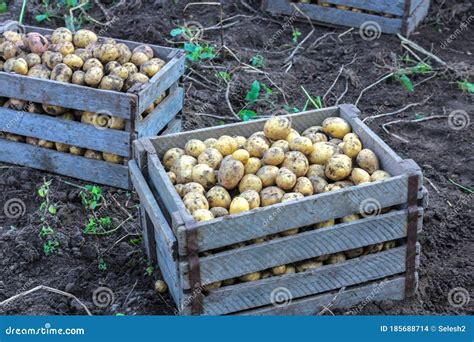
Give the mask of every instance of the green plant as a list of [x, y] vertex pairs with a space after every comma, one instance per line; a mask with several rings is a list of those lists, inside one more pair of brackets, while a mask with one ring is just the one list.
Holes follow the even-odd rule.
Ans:
[[148, 265], [148, 266], [145, 270], [145, 271], [148, 276], [152, 276], [154, 271], [154, 269], [152, 265]]
[[221, 71], [215, 74], [215, 75], [218, 79], [222, 79], [223, 81], [227, 83], [231, 80], [231, 74], [225, 71]]
[[299, 37], [303, 34], [296, 28], [294, 28], [292, 32], [292, 42], [295, 44], [297, 44], [299, 39]]
[[[85, 11], [93, 7], [89, 1], [85, 2], [80, 0], [65, 0], [53, 1], [43, 0], [41, 6], [43, 12], [35, 16], [35, 19], [37, 22], [48, 21], [53, 18], [64, 20], [66, 27], [74, 31], [78, 29], [85, 23], [89, 21]], [[76, 8], [81, 5], [81, 10], [78, 15], [71, 15], [70, 9]]]
[[195, 43], [191, 42], [186, 42], [184, 45], [184, 49], [186, 52], [187, 59], [193, 62], [197, 62], [205, 60], [211, 60], [216, 56], [215, 52], [214, 47], [207, 43], [207, 42], [202, 44], [198, 42]]
[[88, 222], [84, 228], [83, 233], [87, 235], [95, 235], [99, 234], [99, 228], [106, 229], [108, 229], [112, 227], [112, 221], [110, 217], [103, 217], [96, 220], [94, 217], [90, 216]]
[[43, 214], [41, 220], [44, 221], [46, 217], [45, 218], [46, 210], [49, 214], [54, 215], [57, 213], [57, 209], [55, 205], [50, 203], [49, 195], [52, 182], [50, 179], [49, 181], [45, 181], [37, 190], [37, 194], [42, 198], [44, 199], [40, 204], [40, 211], [43, 211]]
[[98, 187], [99, 186], [86, 185], [83, 190], [79, 193], [79, 196], [83, 205], [88, 209], [92, 209], [92, 210], [96, 209], [102, 198], [102, 188]]
[[60, 246], [60, 245], [59, 241], [55, 240], [50, 240], [43, 244], [43, 251], [46, 256], [49, 256], [57, 250]]
[[273, 94], [273, 90], [257, 80], [254, 80], [250, 87], [250, 89], [247, 93], [245, 99], [246, 103], [242, 109], [238, 113], [239, 117], [244, 121], [248, 121], [257, 116], [257, 112], [247, 108], [255, 103], [260, 102], [268, 101], [270, 96]]
[[49, 226], [45, 225], [43, 225], [39, 233], [39, 238], [42, 239], [50, 235], [54, 234], [54, 230]]
[[135, 246], [140, 245], [142, 241], [142, 238], [140, 237], [135, 237], [137, 238], [132, 238], [129, 240], [129, 244]]
[[263, 56], [259, 55], [254, 55], [250, 60], [251, 65], [258, 68], [263, 68], [265, 67], [264, 63], [264, 59]]
[[466, 93], [473, 94], [474, 92], [474, 84], [471, 83], [466, 81], [459, 81], [458, 84], [459, 89]]
[[97, 224], [94, 218], [95, 217], [89, 217], [89, 220], [84, 229], [83, 232], [88, 235], [93, 235], [97, 234]]
[[8, 9], [8, 7], [6, 3], [7, 2], [1, 1], [0, 2], [0, 13], [6, 13]]
[[410, 76], [414, 75], [425, 74], [432, 71], [431, 66], [425, 63], [418, 63], [417, 65], [410, 67], [403, 68], [394, 73], [392, 77], [401, 83], [404, 88], [409, 92], [414, 92], [414, 86], [410, 77]]
[[103, 258], [101, 256], [99, 259], [98, 268], [100, 271], [104, 271], [107, 270], [107, 264]]
[[324, 106], [323, 104], [320, 96], [318, 96], [314, 99], [309, 93], [302, 85], [301, 88], [306, 97], [307, 97], [308, 101], [305, 106], [303, 110], [304, 112], [306, 109], [308, 104], [311, 103], [315, 109], [320, 109], [324, 108]]
[[110, 217], [103, 217], [99, 219], [99, 225], [104, 228], [108, 228], [112, 227], [112, 222]]

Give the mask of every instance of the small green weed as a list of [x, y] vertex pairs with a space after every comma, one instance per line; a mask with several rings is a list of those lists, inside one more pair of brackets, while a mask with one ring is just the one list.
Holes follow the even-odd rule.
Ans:
[[60, 245], [59, 241], [55, 240], [50, 240], [43, 244], [43, 251], [46, 256], [49, 256], [55, 252], [60, 246]]

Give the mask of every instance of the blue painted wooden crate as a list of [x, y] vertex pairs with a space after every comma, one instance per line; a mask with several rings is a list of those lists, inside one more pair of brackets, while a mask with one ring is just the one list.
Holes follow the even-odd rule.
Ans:
[[[262, 6], [263, 10], [276, 15], [288, 15], [295, 19], [307, 19], [299, 14], [292, 5], [293, 3], [314, 22], [328, 25], [345, 26], [358, 28], [391, 34], [395, 34], [399, 33], [407, 36], [412, 33], [427, 14], [430, 4], [430, 0], [323, 0], [301, 1], [275, 0], [264, 0]], [[364, 34], [371, 35], [368, 31]]]
[[[223, 135], [240, 135], [246, 137], [263, 129], [264, 119], [151, 138], [140, 139], [134, 142], [134, 159], [129, 164], [133, 185], [141, 200], [142, 212], [141, 224], [148, 257], [158, 264], [176, 304], [178, 314], [229, 315], [313, 315], [324, 311], [325, 307], [357, 309], [357, 303], [375, 300], [399, 300], [413, 294], [416, 287], [420, 248], [417, 242], [417, 234], [422, 228], [423, 208], [426, 204], [426, 191], [422, 186], [421, 169], [412, 160], [403, 160], [359, 119], [357, 109], [349, 104], [340, 106], [291, 115], [292, 125], [299, 130], [321, 124], [326, 117], [339, 116], [348, 121], [365, 146], [376, 153], [383, 169], [393, 175], [389, 179], [314, 195], [204, 222], [196, 222], [185, 208], [184, 204], [168, 177], [161, 161], [164, 154], [169, 148], [182, 147], [191, 139], [218, 138]], [[276, 276], [249, 282], [227, 282], [255, 272], [265, 272], [280, 265], [296, 264], [331, 254], [352, 251], [356, 249], [392, 244], [394, 240], [398, 241], [397, 245], [374, 254], [352, 256], [343, 261], [301, 272]], [[353, 221], [301, 232], [295, 235], [277, 236], [282, 232], [308, 226], [360, 212], [367, 200], [377, 204], [378, 212]], [[256, 242], [260, 237], [273, 237], [264, 241]], [[221, 283], [222, 287], [216, 288], [215, 283]]]
[[[125, 119], [125, 130], [105, 129], [74, 121], [69, 121], [56, 117], [28, 112], [26, 108], [20, 111], [0, 107], [0, 132], [50, 141], [106, 153], [111, 153], [124, 158], [124, 164], [115, 164], [100, 160], [95, 160], [76, 155], [61, 152], [7, 139], [0, 139], [0, 161], [34, 168], [97, 183], [126, 189], [130, 188], [129, 174], [127, 163], [131, 156], [131, 143], [138, 138], [179, 131], [181, 122], [175, 118], [182, 110], [184, 93], [178, 82], [184, 73], [185, 67], [185, 53], [181, 50], [151, 45], [156, 56], [168, 63], [142, 88], [133, 93], [123, 93], [97, 89], [48, 80], [32, 78], [11, 73], [0, 72], [0, 97], [17, 99], [33, 103], [54, 105], [73, 110], [90, 112]], [[26, 32], [38, 32], [44, 35], [51, 34], [52, 30], [25, 26]], [[162, 93], [167, 95], [151, 112], [144, 116], [147, 109]], [[134, 42], [116, 40], [127, 45], [132, 49], [141, 44]]]

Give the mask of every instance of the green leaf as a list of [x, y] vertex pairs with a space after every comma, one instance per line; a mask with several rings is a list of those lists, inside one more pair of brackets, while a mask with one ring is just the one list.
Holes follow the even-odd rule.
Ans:
[[175, 29], [171, 30], [170, 34], [173, 38], [174, 37], [181, 35], [183, 33], [183, 29], [181, 28], [173, 28]]
[[240, 118], [244, 121], [248, 121], [257, 116], [257, 113], [254, 111], [246, 109], [241, 109], [238, 114]]
[[418, 113], [415, 114], [415, 119], [418, 120], [425, 118], [424, 117], [422, 114]]
[[6, 3], [2, 1], [1, 3], [0, 1], [0, 13], [6, 13], [8, 9], [8, 7]]
[[49, 13], [45, 13], [40, 15], [35, 16], [35, 20], [38, 22], [41, 22], [45, 20], [49, 19]]
[[396, 77], [401, 83], [408, 92], [413, 92], [414, 90], [414, 86], [410, 78], [406, 75], [397, 75]]
[[466, 81], [459, 81], [458, 83], [459, 89], [470, 94], [474, 93], [474, 84], [471, 83]]
[[51, 205], [48, 207], [48, 211], [51, 215], [55, 215], [57, 212], [56, 206], [55, 208], [53, 205]]
[[247, 94], [245, 99], [250, 103], [254, 103], [257, 99], [259, 95], [260, 89], [260, 84], [256, 79], [252, 84], [250, 90]]

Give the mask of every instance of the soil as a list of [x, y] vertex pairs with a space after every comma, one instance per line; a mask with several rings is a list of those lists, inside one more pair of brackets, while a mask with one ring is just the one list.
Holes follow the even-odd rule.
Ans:
[[[409, 104], [420, 103], [396, 114], [369, 121], [369, 126], [402, 157], [415, 160], [423, 169], [429, 194], [429, 206], [425, 211], [419, 287], [414, 297], [400, 302], [384, 301], [367, 305], [359, 314], [423, 315], [470, 314], [474, 312], [473, 300], [460, 308], [449, 304], [448, 293], [459, 286], [472, 292], [474, 270], [472, 192], [455, 185], [452, 181], [473, 190], [473, 124], [454, 130], [446, 116], [460, 109], [472, 117], [474, 106], [473, 97], [458, 88], [457, 80], [473, 81], [474, 36], [462, 24], [472, 25], [473, 6], [470, 0], [445, 1], [435, 0], [425, 21], [410, 38], [445, 61], [448, 67], [432, 61], [436, 74], [411, 76], [416, 89], [410, 93], [397, 81], [382, 82], [365, 93], [358, 104], [363, 117], [397, 111]], [[0, 215], [0, 301], [40, 285], [48, 286], [76, 295], [94, 314], [159, 315], [173, 314], [174, 308], [169, 296], [154, 292], [154, 281], [160, 278], [159, 270], [150, 270], [140, 242], [137, 197], [131, 193], [103, 186], [104, 202], [99, 209], [101, 217], [111, 217], [113, 226], [122, 225], [114, 232], [101, 236], [83, 234], [91, 213], [79, 200], [79, 187], [87, 183], [26, 168], [2, 164], [0, 168], [0, 204], [15, 198], [25, 203], [24, 214], [14, 220]], [[281, 29], [288, 18], [271, 16], [261, 11], [257, 2], [223, 0], [224, 18], [230, 18], [224, 31], [225, 45], [245, 64], [255, 55], [263, 56], [265, 74], [245, 71], [227, 49], [212, 61], [190, 63], [184, 83], [186, 93], [185, 106], [182, 115], [184, 129], [188, 130], [231, 122], [233, 117], [225, 98], [226, 83], [215, 76], [218, 71], [232, 72], [229, 101], [236, 112], [244, 106], [246, 93], [255, 79], [273, 89], [272, 95], [250, 108], [260, 115], [270, 115], [285, 105], [302, 109], [307, 101], [301, 85], [314, 97], [323, 96], [333, 83], [344, 64], [344, 71], [324, 100], [326, 106], [334, 105], [347, 86], [347, 92], [339, 103], [355, 103], [361, 91], [401, 63], [401, 56], [409, 56], [396, 36], [386, 34], [372, 41], [362, 40], [358, 29], [314, 27], [314, 32], [294, 57], [289, 71], [285, 73], [284, 60], [293, 52], [292, 28]], [[120, 2], [112, 9], [112, 1], [101, 1], [116, 19], [106, 32], [113, 37], [178, 47], [178, 39], [170, 37], [170, 31], [187, 20], [209, 28], [219, 22], [218, 8], [202, 5], [185, 8], [185, 1], [133, 1]], [[15, 300], [0, 308], [0, 313], [9, 315], [86, 314], [76, 300], [42, 290]], [[57, 207], [57, 215], [47, 215], [46, 222], [42, 222], [41, 199], [36, 189], [51, 180], [48, 200]], [[113, 290], [113, 304], [103, 308], [92, 297], [102, 286]], [[25, 14], [25, 22], [36, 26], [35, 16], [44, 13], [39, 1], [30, 1]], [[220, 29], [204, 30], [203, 39], [216, 46], [221, 47]], [[7, 14], [0, 15], [0, 20], [19, 17], [21, 1], [10, 1]], [[432, 115], [444, 117], [418, 122], [399, 122], [389, 126], [390, 134], [383, 130], [382, 124], [396, 120], [411, 120]], [[301, 33], [300, 42], [313, 29], [306, 21], [289, 23]], [[46, 240], [57, 240], [60, 246], [47, 257], [43, 251]], [[104, 21], [104, 14], [98, 7], [87, 11], [95, 20]], [[53, 18], [40, 24], [52, 28], [64, 25], [61, 19]], [[55, 232], [45, 237], [39, 237], [41, 225], [49, 224]], [[444, 43], [453, 33], [456, 37], [444, 48]], [[215, 114], [220, 118], [206, 117], [195, 113]], [[84, 24], [99, 31], [100, 26]], [[317, 38], [320, 43], [310, 49]], [[400, 141], [396, 134], [409, 142]]]

